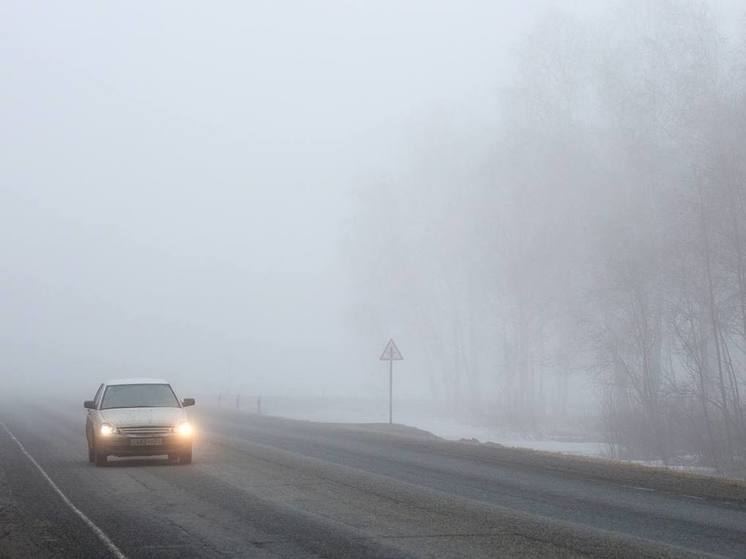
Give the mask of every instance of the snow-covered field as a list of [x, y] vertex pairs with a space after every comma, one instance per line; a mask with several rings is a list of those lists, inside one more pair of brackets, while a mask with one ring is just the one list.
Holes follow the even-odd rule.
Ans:
[[420, 428], [448, 440], [475, 439], [481, 442], [490, 442], [512, 447], [526, 448], [536, 450], [587, 456], [604, 457], [608, 456], [608, 447], [605, 443], [588, 441], [581, 442], [573, 441], [564, 441], [540, 438], [533, 438], [513, 433], [508, 433], [486, 427], [482, 427], [461, 423], [456, 420], [447, 420], [436, 418], [414, 418], [411, 423], [404, 421], [403, 423]]

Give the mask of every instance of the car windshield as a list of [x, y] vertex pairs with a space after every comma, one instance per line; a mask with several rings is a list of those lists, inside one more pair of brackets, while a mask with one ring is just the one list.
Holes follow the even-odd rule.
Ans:
[[113, 385], [107, 387], [102, 402], [101, 409], [148, 407], [179, 407], [178, 401], [169, 384], [130, 384], [128, 385]]

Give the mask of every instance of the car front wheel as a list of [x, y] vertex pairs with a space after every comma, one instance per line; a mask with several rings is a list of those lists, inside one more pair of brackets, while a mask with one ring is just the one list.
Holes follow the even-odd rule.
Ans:
[[108, 455], [104, 453], [100, 452], [94, 448], [94, 459], [96, 467], [101, 467], [106, 465], [108, 461]]
[[183, 465], [187, 465], [192, 463], [192, 453], [191, 448], [190, 450], [181, 455], [179, 462]]

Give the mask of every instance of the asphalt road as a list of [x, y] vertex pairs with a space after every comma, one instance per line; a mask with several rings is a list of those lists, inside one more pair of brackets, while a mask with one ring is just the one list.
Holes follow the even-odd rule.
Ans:
[[192, 466], [170, 465], [159, 459], [114, 459], [108, 467], [97, 468], [88, 463], [83, 432], [85, 412], [73, 405], [31, 406], [4, 403], [0, 411], [0, 499], [0, 557], [343, 557], [659, 557], [702, 556], [746, 557], [746, 504], [742, 489], [734, 486], [732, 498], [726, 485], [697, 494], [698, 483], [663, 477], [630, 485], [629, 476], [616, 479], [613, 467], [594, 467], [592, 475], [554, 462], [532, 461], [531, 454], [462, 443], [448, 443], [402, 428], [340, 426], [291, 421], [196, 407], [192, 417], [199, 430]]

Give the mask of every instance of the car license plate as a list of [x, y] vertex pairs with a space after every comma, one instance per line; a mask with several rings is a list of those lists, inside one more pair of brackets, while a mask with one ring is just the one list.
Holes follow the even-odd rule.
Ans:
[[147, 438], [143, 439], [130, 439], [130, 446], [162, 446], [163, 442], [162, 438]]

